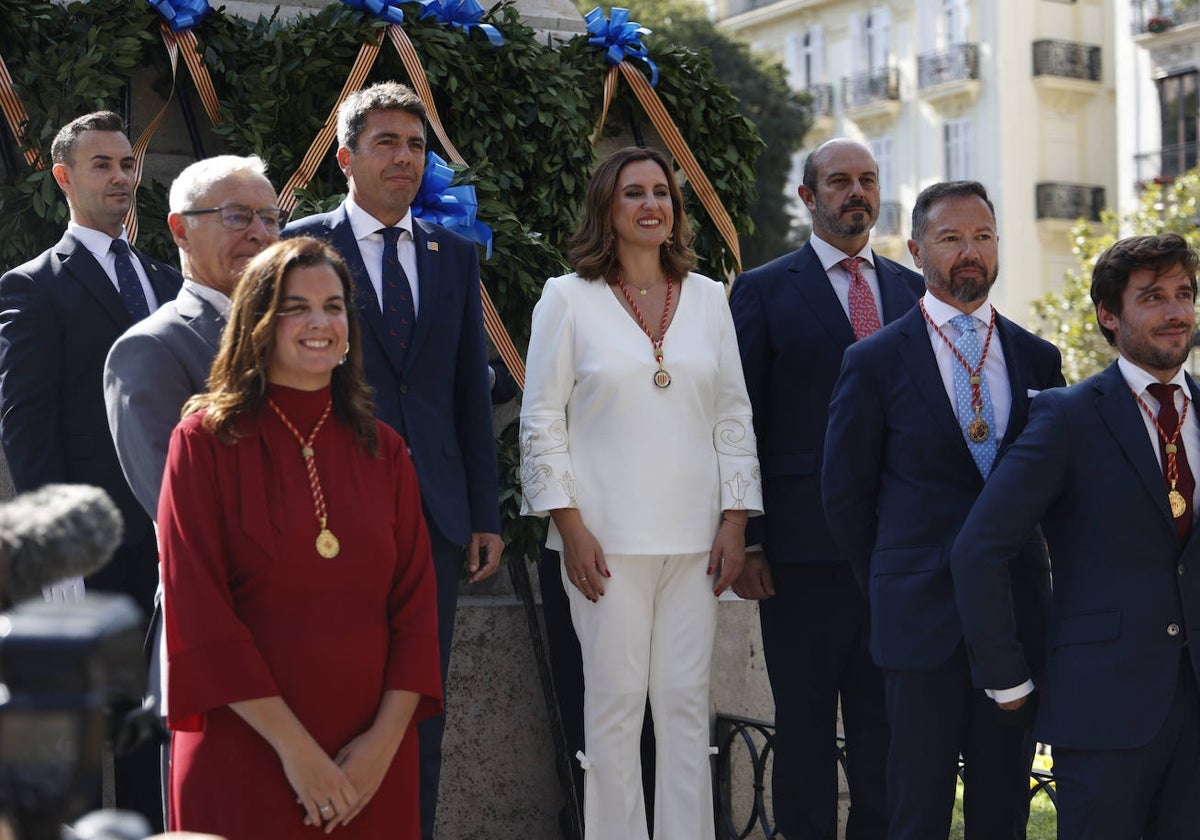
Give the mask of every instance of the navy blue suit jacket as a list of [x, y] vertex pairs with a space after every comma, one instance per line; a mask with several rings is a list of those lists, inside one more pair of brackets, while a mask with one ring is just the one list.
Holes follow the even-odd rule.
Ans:
[[[823, 511], [820, 492], [820, 473], [830, 397], [841, 366], [843, 353], [855, 341], [851, 325], [811, 244], [739, 276], [733, 285], [730, 301], [750, 400], [763, 478], [765, 515], [751, 520], [746, 543], [763, 543], [769, 564], [824, 563], [839, 560]], [[911, 309], [925, 289], [922, 276], [888, 259], [874, 255], [884, 323], [892, 322]]]
[[397, 343], [388, 337], [382, 315], [343, 204], [333, 211], [292, 222], [284, 229], [284, 238], [307, 234], [328, 241], [346, 261], [354, 275], [366, 377], [374, 391], [376, 415], [406, 438], [410, 449], [428, 519], [449, 542], [465, 546], [474, 532], [500, 533], [497, 464], [480, 293], [478, 255], [475, 243], [438, 225], [415, 220], [414, 231], [420, 301], [411, 347], [402, 361]]
[[[1173, 698], [1182, 655], [1191, 656], [1192, 674], [1200, 674], [1200, 541], [1195, 528], [1186, 544], [1180, 545], [1169, 509], [1163, 475], [1134, 397], [1115, 363], [1106, 370], [1070, 388], [1041, 394], [1034, 402], [1028, 426], [993, 473], [954, 546], [952, 561], [974, 681], [980, 687], [1003, 688], [1018, 685], [1030, 674], [1019, 647], [1012, 643], [1012, 621], [1004, 588], [1006, 559], [1040, 521], [1052, 556], [1054, 587], [1046, 653], [1046, 669], [1035, 732], [1040, 740], [1067, 748], [1090, 750], [1130, 749], [1143, 745], [1161, 729]], [[1200, 404], [1200, 392], [1189, 377], [1192, 407]], [[1200, 453], [1190, 456], [1195, 471]]]
[[[869, 602], [871, 627], [870, 650], [874, 661], [883, 668], [910, 670], [935, 668], [947, 660], [963, 638], [949, 564], [951, 545], [985, 483], [970, 454], [940, 375], [922, 312], [915, 307], [903, 317], [847, 350], [831, 404], [822, 478], [826, 513], [834, 539], [854, 570]], [[1059, 350], [998, 315], [995, 339], [1000, 340], [1008, 371], [1013, 406], [997, 460], [1003, 462], [1007, 448], [1026, 426], [1030, 392], [1064, 385]], [[1049, 585], [1045, 545], [1039, 534], [1030, 534], [1012, 567], [1012, 585], [1018, 588], [1019, 621], [1030, 644], [1039, 644]]]
[[[91, 253], [68, 232], [55, 246], [0, 277], [0, 436], [16, 490], [23, 493], [49, 483], [80, 483], [101, 487], [110, 495], [125, 519], [122, 547], [146, 547], [157, 554], [151, 520], [137, 502], [124, 477], [110, 436], [103, 394], [103, 364], [111, 345], [133, 323], [114, 285]], [[177, 271], [136, 251], [160, 305], [173, 300], [183, 280]], [[120, 553], [111, 564], [90, 579], [97, 586], [131, 593], [147, 609], [156, 584], [151, 563], [150, 579], [144, 581], [148, 594], [117, 583], [124, 574]]]

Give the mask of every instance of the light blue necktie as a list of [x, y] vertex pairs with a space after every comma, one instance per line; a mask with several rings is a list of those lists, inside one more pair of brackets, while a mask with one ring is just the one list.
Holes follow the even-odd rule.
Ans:
[[[968, 447], [982, 475], [986, 478], [990, 473], [997, 451], [997, 441], [994, 414], [987, 378], [980, 370], [982, 405], [980, 416], [990, 431], [986, 440], [980, 443], [973, 443], [967, 433], [967, 426], [975, 417], [975, 411], [971, 404], [972, 390], [969, 373], [962, 365], [955, 363], [954, 368], [955, 397], [959, 422]], [[971, 315], [961, 314], [951, 319], [950, 323], [958, 330], [959, 334], [954, 346], [973, 370], [979, 365], [982, 351], [977, 333], [978, 319]]]

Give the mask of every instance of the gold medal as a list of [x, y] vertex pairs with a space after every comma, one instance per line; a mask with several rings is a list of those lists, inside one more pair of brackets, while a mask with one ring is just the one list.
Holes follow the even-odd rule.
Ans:
[[1179, 491], [1172, 489], [1168, 495], [1168, 500], [1173, 518], [1179, 518], [1184, 516], [1186, 512], [1186, 502], [1183, 496]]
[[670, 374], [664, 368], [660, 367], [653, 375], [653, 381], [656, 386], [661, 389], [665, 389], [670, 385], [672, 380]]
[[966, 431], [967, 437], [973, 443], [979, 444], [984, 442], [990, 437], [990, 429], [987, 423], [981, 417], [977, 416], [967, 424]]
[[327, 528], [323, 528], [316, 539], [316, 548], [318, 553], [323, 557], [327, 559], [331, 559], [337, 556], [340, 550], [340, 543], [334, 534]]

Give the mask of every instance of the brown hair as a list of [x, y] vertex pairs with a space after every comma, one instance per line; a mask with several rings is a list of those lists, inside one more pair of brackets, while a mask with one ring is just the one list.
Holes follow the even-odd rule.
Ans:
[[329, 265], [340, 278], [347, 310], [349, 351], [346, 360], [332, 371], [333, 415], [349, 429], [364, 449], [374, 455], [377, 451], [377, 431], [370, 388], [364, 379], [359, 327], [354, 304], [354, 287], [351, 274], [337, 252], [318, 239], [303, 236], [276, 242], [254, 257], [243, 270], [233, 294], [232, 310], [208, 379], [208, 392], [192, 397], [183, 408], [184, 415], [206, 408], [204, 427], [228, 444], [240, 437], [238, 425], [242, 417], [258, 412], [265, 401], [268, 370], [275, 350], [275, 333], [287, 275], [293, 268]]
[[656, 150], [642, 147], [627, 147], [617, 151], [595, 169], [588, 186], [582, 212], [582, 220], [570, 243], [569, 258], [572, 267], [581, 277], [591, 280], [605, 279], [609, 283], [615, 282], [618, 263], [612, 244], [611, 213], [621, 171], [628, 164], [644, 160], [654, 161], [663, 171], [668, 185], [673, 209], [674, 225], [667, 243], [660, 248], [660, 261], [666, 275], [680, 281], [696, 264], [696, 255], [690, 246], [693, 235], [683, 204], [682, 195], [666, 156]]
[[360, 139], [370, 113], [377, 111], [402, 111], [420, 118], [426, 133], [427, 114], [424, 104], [418, 95], [408, 86], [392, 81], [378, 83], [351, 93], [339, 108], [337, 115], [337, 130], [339, 146], [347, 148], [357, 154]]
[[[1134, 236], [1119, 240], [1102, 253], [1095, 264], [1090, 292], [1093, 303], [1097, 307], [1102, 303], [1110, 313], [1119, 316], [1122, 310], [1122, 297], [1132, 271], [1149, 268], [1159, 275], [1179, 264], [1189, 274], [1193, 294], [1197, 288], [1196, 274], [1200, 258], [1183, 237], [1172, 232], [1156, 235]], [[1115, 336], [1110, 330], [1099, 324], [1100, 330], [1110, 345], [1115, 344]]]
[[115, 132], [125, 133], [125, 124], [121, 117], [114, 112], [105, 110], [90, 113], [79, 117], [60, 128], [52, 142], [51, 149], [51, 159], [54, 164], [74, 165], [74, 153], [80, 137], [84, 133], [90, 131]]

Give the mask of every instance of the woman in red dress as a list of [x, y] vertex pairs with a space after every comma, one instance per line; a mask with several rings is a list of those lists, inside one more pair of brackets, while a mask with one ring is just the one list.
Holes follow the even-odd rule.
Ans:
[[167, 717], [174, 732], [170, 785], [171, 829], [217, 833], [231, 840], [313, 838], [322, 830], [347, 838], [419, 838], [416, 722], [441, 710], [433, 567], [415, 474], [402, 438], [374, 418], [363, 376], [350, 273], [335, 252], [312, 238], [296, 238], [271, 246], [246, 266], [205, 394], [193, 398], [172, 437], [159, 510], [168, 658]]

